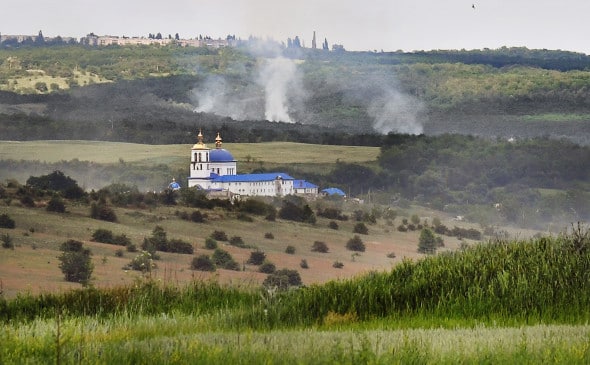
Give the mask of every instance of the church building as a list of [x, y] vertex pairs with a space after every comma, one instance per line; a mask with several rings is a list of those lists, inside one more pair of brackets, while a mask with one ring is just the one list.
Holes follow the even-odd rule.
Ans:
[[[226, 192], [231, 196], [265, 196], [278, 197], [300, 193], [301, 180], [297, 180], [285, 173], [279, 172], [251, 174], [237, 174], [237, 162], [229, 151], [222, 148], [222, 140], [218, 132], [215, 142], [215, 148], [211, 149], [204, 144], [201, 130], [198, 135], [198, 141], [191, 149], [190, 175], [188, 179], [188, 187], [194, 187], [213, 192]], [[317, 194], [317, 186], [304, 182], [307, 189], [303, 190], [305, 194]]]

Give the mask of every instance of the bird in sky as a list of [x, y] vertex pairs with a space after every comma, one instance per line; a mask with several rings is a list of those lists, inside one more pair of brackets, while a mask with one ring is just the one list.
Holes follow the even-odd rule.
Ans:
[[475, 4], [472, 4], [472, 8], [475, 9]]

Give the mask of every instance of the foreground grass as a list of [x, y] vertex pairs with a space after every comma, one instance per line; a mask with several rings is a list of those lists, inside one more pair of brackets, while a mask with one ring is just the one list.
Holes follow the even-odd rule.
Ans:
[[0, 361], [4, 364], [39, 363], [84, 363], [88, 364], [145, 363], [148, 359], [151, 364], [204, 363], [210, 364], [251, 363], [287, 364], [300, 363], [329, 364], [390, 363], [452, 364], [459, 363], [500, 363], [529, 364], [548, 363], [581, 364], [590, 362], [590, 326], [542, 325], [513, 328], [481, 327], [454, 329], [359, 329], [326, 327], [305, 329], [258, 331], [249, 329], [217, 330], [211, 324], [224, 322], [223, 312], [208, 316], [164, 315], [133, 317], [119, 316], [106, 320], [76, 317], [59, 321], [55, 318], [35, 321], [25, 325], [8, 325], [0, 331]]
[[525, 241], [495, 242], [414, 262], [405, 261], [388, 273], [371, 273], [362, 277], [280, 292], [270, 288], [240, 288], [196, 281], [185, 288], [170, 287], [147, 280], [128, 287], [78, 290], [60, 294], [23, 295], [9, 301], [0, 299], [0, 316], [5, 325], [0, 333], [0, 363], [146, 363], [232, 363], [329, 363], [346, 364], [369, 363], [418, 363], [422, 364], [489, 363], [535, 364], [542, 363], [585, 364], [590, 362], [590, 279], [587, 268], [590, 262], [590, 231], [578, 225], [571, 233]]

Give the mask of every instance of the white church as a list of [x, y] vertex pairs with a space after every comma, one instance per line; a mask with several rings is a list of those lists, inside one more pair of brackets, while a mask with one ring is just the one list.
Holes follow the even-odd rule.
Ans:
[[191, 149], [190, 175], [188, 179], [188, 187], [196, 187], [207, 191], [226, 193], [226, 196], [262, 196], [279, 197], [293, 194], [311, 196], [318, 195], [318, 186], [303, 180], [297, 180], [287, 174], [279, 172], [250, 174], [237, 174], [237, 162], [229, 151], [222, 148], [222, 140], [218, 132], [215, 142], [215, 148], [211, 149], [203, 143], [203, 135], [201, 130], [198, 135], [198, 141]]

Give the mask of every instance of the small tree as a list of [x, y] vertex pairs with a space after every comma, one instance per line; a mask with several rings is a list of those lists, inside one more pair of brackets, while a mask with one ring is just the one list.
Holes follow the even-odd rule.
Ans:
[[424, 228], [421, 232], [419, 239], [418, 252], [428, 254], [434, 254], [436, 250], [437, 245], [435, 236], [433, 232], [428, 228]]
[[252, 251], [248, 260], [247, 263], [253, 265], [261, 265], [264, 261], [266, 258], [266, 254], [262, 251]]
[[290, 245], [288, 245], [285, 250], [285, 253], [290, 254], [295, 254], [296, 250], [296, 248], [294, 246]]
[[15, 221], [7, 214], [0, 214], [0, 228], [4, 228], [13, 229], [15, 228]]
[[197, 257], [193, 258], [191, 265], [191, 269], [193, 270], [206, 271], [212, 272], [216, 270], [215, 265], [209, 256], [204, 254]]
[[49, 212], [65, 213], [66, 211], [65, 205], [63, 201], [59, 196], [55, 195], [49, 200], [48, 204], [45, 209]]
[[314, 252], [326, 253], [329, 252], [329, 249], [326, 243], [322, 241], [315, 241], [312, 246], [311, 251]]
[[218, 248], [218, 245], [216, 240], [210, 237], [207, 237], [205, 240], [205, 248], [208, 249], [213, 250]]
[[348, 241], [346, 245], [347, 250], [356, 251], [364, 252], [366, 248], [365, 245], [362, 240], [358, 235], [356, 235]]
[[269, 261], [265, 260], [260, 266], [259, 268], [259, 272], [263, 273], [270, 274], [274, 273], [276, 270], [276, 265]]
[[0, 241], [2, 241], [2, 247], [7, 249], [11, 249], [14, 250], [14, 244], [12, 238], [9, 234], [2, 234], [4, 235], [0, 236]]
[[216, 230], [211, 234], [211, 238], [215, 239], [217, 241], [224, 241], [222, 242], [228, 241], [228, 239], [227, 235], [224, 231], [220, 231]]
[[267, 276], [263, 283], [264, 287], [276, 287], [281, 290], [285, 290], [292, 286], [302, 286], [302, 281], [300, 275], [296, 270], [286, 269], [281, 269]]
[[59, 267], [65, 276], [65, 280], [71, 282], [78, 282], [85, 286], [90, 282], [91, 275], [94, 267], [91, 261], [91, 250], [83, 248], [83, 243], [79, 241], [70, 240], [62, 243], [61, 248], [62, 253], [58, 258], [60, 262]]
[[361, 234], [368, 235], [368, 229], [366, 225], [362, 222], [356, 223], [353, 229], [353, 233], [357, 233]]

